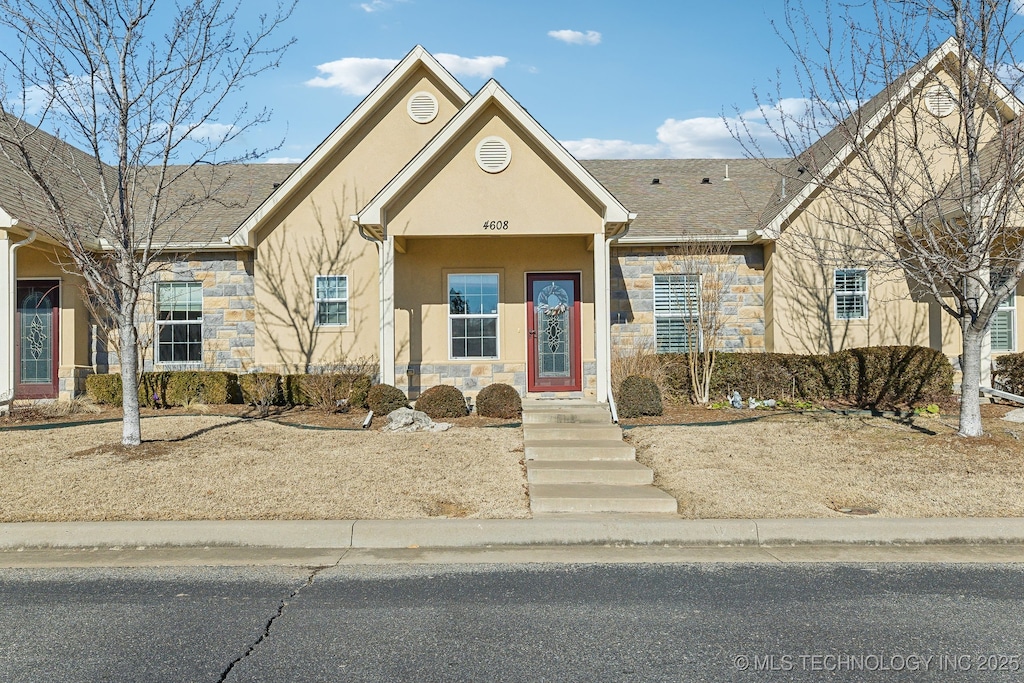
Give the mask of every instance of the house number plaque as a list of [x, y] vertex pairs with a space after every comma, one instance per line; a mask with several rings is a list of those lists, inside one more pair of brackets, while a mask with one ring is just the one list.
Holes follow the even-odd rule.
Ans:
[[485, 221], [483, 224], [483, 229], [486, 230], [496, 231], [497, 230], [508, 230], [509, 224], [509, 220], [493, 220], [489, 221]]

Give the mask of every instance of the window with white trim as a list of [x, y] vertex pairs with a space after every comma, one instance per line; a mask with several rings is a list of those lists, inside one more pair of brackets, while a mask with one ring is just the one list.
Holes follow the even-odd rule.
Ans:
[[341, 275], [317, 275], [314, 283], [315, 297], [316, 321], [317, 326], [344, 326], [348, 324], [348, 289], [347, 276]]
[[[990, 338], [991, 350], [995, 352], [1012, 352], [1016, 350], [1015, 331], [1015, 293], [1011, 292], [1005, 299], [1001, 301], [993, 317], [990, 329]], [[1006, 280], [1008, 276], [992, 274], [992, 287], [1001, 286]]]
[[449, 274], [448, 281], [450, 358], [455, 359], [498, 358], [498, 298], [499, 278], [497, 274], [483, 273]]
[[866, 319], [868, 315], [867, 269], [846, 268], [834, 270], [835, 318], [841, 320]]
[[654, 276], [654, 311], [656, 346], [657, 353], [686, 353], [700, 348], [700, 276], [696, 274], [667, 274]]
[[156, 363], [201, 363], [203, 343], [202, 336], [202, 282], [168, 282], [156, 284]]

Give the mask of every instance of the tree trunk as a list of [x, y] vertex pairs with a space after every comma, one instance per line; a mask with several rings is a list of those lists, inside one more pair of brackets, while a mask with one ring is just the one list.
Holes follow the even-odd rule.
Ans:
[[981, 436], [983, 433], [980, 410], [981, 353], [984, 334], [983, 330], [979, 332], [969, 320], [963, 320], [962, 328], [963, 353], [961, 357], [961, 369], [962, 373], [959, 430], [959, 435], [970, 437]]
[[123, 306], [118, 318], [119, 347], [122, 387], [123, 414], [122, 431], [122, 444], [130, 448], [141, 445], [141, 434], [139, 392], [138, 355], [137, 333], [134, 323], [133, 311], [125, 311]]

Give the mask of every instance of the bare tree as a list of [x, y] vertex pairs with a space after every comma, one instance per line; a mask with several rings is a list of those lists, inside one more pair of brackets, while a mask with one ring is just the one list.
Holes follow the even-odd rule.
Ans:
[[45, 206], [44, 230], [68, 249], [75, 271], [83, 276], [93, 301], [112, 318], [117, 331], [124, 402], [123, 443], [129, 447], [141, 443], [136, 314], [141, 292], [161, 268], [176, 243], [196, 241], [195, 227], [188, 222], [216, 198], [228, 175], [228, 165], [255, 159], [267, 150], [228, 154], [229, 144], [269, 118], [268, 110], [250, 112], [245, 104], [229, 109], [229, 100], [249, 80], [276, 65], [291, 41], [271, 46], [272, 33], [289, 17], [295, 4], [278, 5], [273, 14], [262, 15], [239, 35], [235, 17], [242, 4], [226, 5], [220, 0], [186, 0], [174, 4], [151, 0], [0, 0], [0, 25], [10, 29], [0, 52], [3, 59], [2, 110], [0, 114], [0, 144], [6, 157], [28, 178], [36, 196], [25, 199]]
[[[790, 0], [776, 30], [795, 56], [795, 78], [804, 99], [796, 106], [782, 98], [781, 76], [774, 84], [772, 97], [758, 94], [758, 104], [768, 127], [794, 161], [783, 169], [775, 204], [767, 209], [767, 229], [788, 248], [838, 268], [861, 267], [885, 277], [901, 274], [958, 322], [963, 345], [959, 434], [970, 436], [982, 435], [979, 399], [984, 341], [1001, 301], [1013, 295], [1024, 271], [1020, 183], [1024, 150], [1021, 126], [1014, 121], [1023, 109], [1012, 91], [1021, 82], [1015, 51], [1021, 33], [1014, 0], [909, 0], [846, 5]], [[732, 132], [752, 156], [764, 158], [753, 122], [742, 121]], [[787, 217], [785, 208], [799, 205], [804, 213], [802, 227]]]

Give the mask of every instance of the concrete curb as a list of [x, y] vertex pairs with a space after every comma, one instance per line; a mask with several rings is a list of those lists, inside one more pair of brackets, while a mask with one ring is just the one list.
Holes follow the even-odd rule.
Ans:
[[497, 546], [662, 545], [697, 547], [744, 546], [944, 544], [1024, 544], [1024, 518], [910, 519], [816, 519], [704, 520], [546, 517], [520, 520], [477, 520], [455, 519], [393, 520], [125, 522], [0, 523], [0, 550], [117, 547], [243, 547], [325, 549], [465, 548]]

